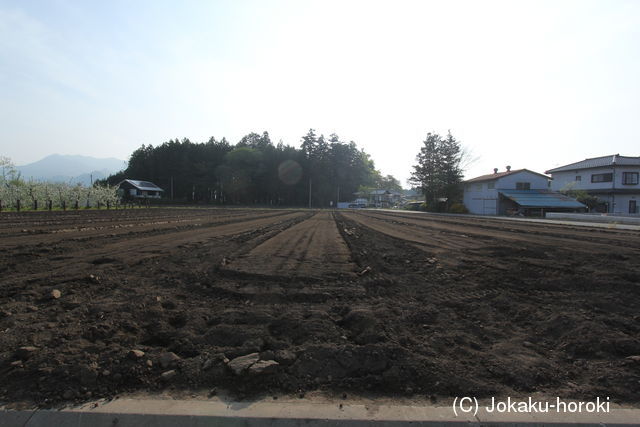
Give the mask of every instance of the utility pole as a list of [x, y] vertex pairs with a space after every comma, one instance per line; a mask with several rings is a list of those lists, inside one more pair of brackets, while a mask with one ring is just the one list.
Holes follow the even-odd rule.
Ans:
[[309, 181], [309, 200], [308, 205], [309, 209], [311, 209], [312, 203], [312, 180], [310, 176]]
[[170, 183], [170, 187], [171, 201], [173, 201], [174, 197], [174, 189], [173, 176], [171, 176]]
[[613, 168], [612, 179], [612, 200], [611, 213], [615, 213], [615, 197], [616, 185], [615, 187], [616, 181], [616, 155], [613, 155], [612, 164]]

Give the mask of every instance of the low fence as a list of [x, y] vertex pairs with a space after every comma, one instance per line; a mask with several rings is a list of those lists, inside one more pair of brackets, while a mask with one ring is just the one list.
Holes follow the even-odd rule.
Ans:
[[568, 220], [588, 222], [607, 223], [612, 223], [636, 225], [640, 225], [640, 215], [620, 215], [598, 214], [587, 214], [589, 213], [581, 214], [571, 213], [551, 212], [545, 213], [545, 218], [550, 219]]

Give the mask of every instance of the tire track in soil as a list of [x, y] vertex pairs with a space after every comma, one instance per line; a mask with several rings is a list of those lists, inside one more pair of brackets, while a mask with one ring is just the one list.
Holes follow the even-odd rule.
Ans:
[[349, 251], [336, 226], [331, 212], [319, 212], [312, 217], [281, 232], [252, 249], [248, 253], [241, 255], [231, 262], [228, 269], [244, 273], [272, 276], [301, 277], [314, 278], [352, 276], [355, 272], [355, 265], [351, 262]]

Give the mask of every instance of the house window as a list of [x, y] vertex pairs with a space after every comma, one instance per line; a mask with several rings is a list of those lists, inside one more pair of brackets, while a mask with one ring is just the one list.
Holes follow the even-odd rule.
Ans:
[[637, 185], [639, 182], [639, 173], [637, 172], [623, 172], [622, 181], [623, 185]]
[[602, 174], [592, 174], [591, 177], [591, 182], [593, 183], [612, 182], [613, 178], [613, 174], [611, 173], [604, 173]]
[[576, 176], [575, 179], [575, 181], [580, 182], [581, 180], [581, 176]]
[[487, 188], [490, 189], [494, 189], [495, 187], [495, 183], [493, 180], [492, 182], [490, 182], [487, 184]]
[[517, 182], [516, 185], [516, 190], [530, 190], [530, 182]]
[[477, 185], [476, 183], [476, 190], [482, 190], [482, 183], [478, 183]]

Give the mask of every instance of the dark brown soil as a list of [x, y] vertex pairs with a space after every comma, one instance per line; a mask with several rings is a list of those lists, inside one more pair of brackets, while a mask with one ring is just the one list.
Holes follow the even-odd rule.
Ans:
[[[372, 393], [389, 396], [519, 396], [533, 393], [579, 399], [609, 396], [613, 402], [640, 403], [640, 356], [640, 322], [640, 232], [405, 213], [215, 209], [155, 209], [130, 211], [0, 214], [0, 402], [29, 401], [41, 406], [110, 396], [129, 391], [227, 389], [239, 396], [323, 390], [332, 393]], [[234, 372], [228, 360], [256, 352], [269, 368]]]

